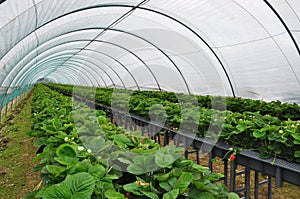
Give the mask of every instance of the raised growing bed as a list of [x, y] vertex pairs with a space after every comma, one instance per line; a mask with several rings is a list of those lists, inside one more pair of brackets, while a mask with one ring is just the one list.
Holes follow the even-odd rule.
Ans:
[[[268, 184], [268, 197], [272, 199], [272, 177], [276, 178], [276, 187], [282, 187], [283, 182], [287, 182], [295, 185], [300, 186], [300, 164], [287, 161], [279, 158], [273, 159], [274, 158], [264, 159], [260, 158], [260, 154], [258, 152], [247, 150], [242, 150], [236, 154], [234, 161], [228, 161], [228, 158], [231, 152], [231, 146], [223, 143], [218, 143], [214, 144], [206, 139], [195, 137], [195, 133], [181, 132], [175, 131], [166, 126], [162, 126], [151, 123], [150, 121], [141, 117], [132, 115], [95, 102], [85, 98], [56, 89], [58, 91], [66, 95], [74, 97], [77, 100], [82, 101], [91, 107], [95, 107], [106, 111], [112, 120], [128, 129], [133, 130], [143, 127], [143, 132], [154, 136], [153, 137], [156, 141], [163, 145], [168, 145], [169, 141], [176, 137], [176, 141], [178, 145], [185, 145], [185, 143], [193, 143], [190, 145], [194, 148], [190, 151], [186, 151], [185, 156], [187, 157], [192, 153], [197, 153], [197, 162], [200, 163], [199, 154], [199, 150], [205, 145], [211, 149], [209, 153], [209, 165], [210, 169], [213, 169], [213, 160], [216, 156], [224, 159], [224, 173], [225, 177], [222, 179], [225, 185], [229, 185], [231, 191], [239, 193], [243, 192], [245, 198], [250, 198], [250, 172], [251, 170], [255, 171], [254, 194], [255, 198], [258, 198], [258, 188], [263, 185]], [[245, 187], [241, 189], [236, 189], [236, 177], [244, 173]], [[258, 172], [265, 176], [268, 176], [268, 179], [259, 183]], [[235, 171], [238, 165], [242, 165], [245, 169], [241, 171]], [[230, 175], [227, 174], [229, 170]], [[165, 140], [162, 143], [161, 140]]]

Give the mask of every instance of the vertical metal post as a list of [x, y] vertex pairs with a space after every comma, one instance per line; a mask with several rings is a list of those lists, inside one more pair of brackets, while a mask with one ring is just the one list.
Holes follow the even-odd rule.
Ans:
[[236, 164], [235, 161], [230, 161], [230, 191], [233, 192], [235, 191], [236, 187], [236, 170], [235, 172], [236, 168]]
[[213, 163], [212, 159], [214, 158], [214, 154], [213, 149], [209, 154], [209, 167], [212, 172], [213, 172]]
[[268, 182], [269, 180], [268, 185], [268, 199], [272, 199], [272, 176], [268, 176]]
[[282, 187], [283, 185], [283, 183], [281, 177], [282, 173], [281, 168], [277, 167], [276, 168], [276, 187]]
[[247, 166], [245, 169], [245, 186], [246, 190], [245, 193], [245, 197], [246, 199], [250, 199], [250, 170]]
[[188, 143], [188, 138], [187, 137], [183, 137], [183, 142], [185, 150], [186, 148], [185, 153], [185, 158], [188, 159], [189, 152], [188, 151], [188, 145], [187, 147]]
[[167, 129], [164, 134], [164, 146], [168, 145], [169, 143], [169, 133], [170, 133]]
[[225, 158], [224, 161], [224, 182], [225, 186], [229, 187], [228, 186], [228, 159]]
[[259, 195], [259, 177], [258, 173], [259, 175], [258, 171], [255, 171], [255, 182], [253, 183], [255, 183], [254, 187], [255, 185], [254, 190], [254, 198], [257, 199], [258, 199]]
[[188, 159], [188, 154], [189, 156], [188, 150], [185, 150], [184, 155], [185, 158]]
[[160, 144], [161, 146], [161, 137], [159, 129], [159, 126], [158, 128], [157, 126], [155, 131], [157, 136], [159, 146]]
[[200, 164], [199, 149], [200, 148], [196, 148], [196, 160], [197, 164]]

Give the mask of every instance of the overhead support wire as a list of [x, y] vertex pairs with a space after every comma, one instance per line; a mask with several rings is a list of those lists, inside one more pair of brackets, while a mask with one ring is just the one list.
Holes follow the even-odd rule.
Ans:
[[[27, 81], [27, 79], [31, 80], [34, 72], [34, 75], [36, 75], [36, 69], [38, 69], [41, 64], [38, 64], [38, 67], [36, 67], [31, 70], [25, 72], [18, 81], [22, 83]], [[91, 83], [93, 82], [91, 78], [92, 77], [93, 77], [91, 72], [85, 69], [86, 68], [81, 68], [77, 65], [75, 66], [79, 67], [76, 69], [81, 69], [85, 71], [87, 73], [83, 73], [83, 75], [87, 77], [85, 78], [91, 82]], [[56, 62], [60, 63], [61, 61], [58, 60], [58, 59], [53, 62], [50, 64], [55, 64]], [[94, 79], [96, 82], [98, 81], [94, 78]], [[90, 76], [86, 75], [89, 74]], [[80, 78], [80, 76], [77, 77]], [[86, 83], [87, 85], [87, 82]]]
[[[149, 2], [151, 0], [144, 0], [137, 5], [133, 7], [128, 11], [120, 17], [113, 22], [98, 34], [91, 40], [81, 49], [72, 56], [74, 56], [78, 54], [83, 50], [86, 48], [97, 39], [103, 35], [107, 30], [118, 24], [122, 21], [126, 19], [128, 17], [140, 6], [145, 4]], [[69, 59], [65, 61], [62, 65], [67, 62], [69, 62], [67, 61], [73, 57], [70, 57]], [[52, 73], [50, 73], [46, 75], [50, 75]]]
[[[111, 31], [121, 32], [122, 33], [127, 34], [142, 40], [143, 41], [149, 44], [155, 48], [156, 49], [163, 53], [164, 57], [165, 55], [169, 60], [171, 59], [170, 56], [165, 53], [157, 46], [148, 40], [140, 36], [133, 33], [118, 29], [108, 29]], [[131, 51], [126, 48], [122, 47], [119, 45], [116, 47], [120, 47], [124, 50], [128, 52], [138, 59], [147, 69], [151, 74], [154, 79], [156, 84], [158, 88], [158, 90], [161, 90], [161, 88], [159, 83], [155, 75], [151, 69], [141, 58]], [[65, 36], [65, 35], [82, 31], [89, 30], [96, 30], [101, 29], [99, 30], [106, 29], [103, 27], [96, 27], [92, 28], [86, 28], [74, 30], [67, 32], [57, 36], [56, 38], [61, 36]], [[115, 58], [113, 58], [115, 61], [120, 62]], [[57, 47], [59, 45], [56, 45], [51, 48]], [[125, 68], [126, 66], [123, 64], [121, 65]], [[79, 49], [77, 50], [82, 50], [83, 48]], [[29, 54], [34, 51], [32, 51], [27, 54]], [[133, 77], [131, 73], [129, 74]], [[135, 77], [134, 80], [136, 83]], [[128, 72], [128, 69], [124, 69], [127, 70]], [[21, 59], [20, 63], [22, 61]], [[19, 63], [15, 64], [18, 65], [18, 64]], [[49, 41], [51, 41], [50, 39]], [[86, 41], [88, 41], [87, 39]], [[48, 48], [47, 50], [49, 50]]]
[[[44, 65], [48, 63], [49, 62], [53, 63], [52, 61], [58, 62], [59, 59], [62, 59], [62, 56], [66, 56], [69, 54], [64, 54], [62, 55], [48, 59], [45, 61], [44, 61], [33, 68], [31, 68], [29, 69], [33, 72], [30, 72], [31, 73], [33, 73], [36, 69], [42, 65]], [[112, 84], [116, 85], [112, 79], [105, 70], [100, 67], [99, 67], [94, 63], [90, 61], [87, 61], [87, 60], [76, 57], [75, 59], [77, 59], [81, 61], [85, 61], [95, 66], [106, 74], [109, 79], [111, 80]], [[105, 84], [106, 84], [104, 80], [101, 75], [98, 74], [96, 70], [96, 74], [97, 73], [104, 83]], [[85, 70], [88, 73], [90, 73], [90, 75], [94, 77], [90, 72], [84, 68], [81, 69]], [[113, 69], [112, 71], [117, 75], [118, 75]], [[123, 83], [124, 87], [125, 85], [121, 79], [119, 80]], [[61, 61], [59, 62], [61, 62], [65, 61], [63, 60]], [[70, 55], [74, 55], [72, 54], [74, 53], [70, 54]], [[86, 67], [90, 68], [89, 66]], [[79, 63], [82, 64], [82, 63], [83, 62]], [[74, 61], [76, 60], [71, 60]], [[89, 78], [88, 79], [91, 81]], [[26, 72], [28, 73], [29, 73], [29, 72]]]
[[280, 21], [286, 30], [290, 37], [300, 57], [300, 49], [297, 42], [289, 28], [283, 19], [273, 6], [266, 0], [263, 0], [266, 4], [272, 11], [277, 17]]
[[[88, 51], [100, 54], [111, 59], [123, 67], [128, 73], [131, 77], [135, 83], [138, 89], [139, 90], [140, 90], [140, 86], [138, 84], [136, 80], [132, 74], [127, 67], [118, 60], [115, 58], [111, 56], [110, 55], [100, 51], [98, 51], [91, 49], [86, 48], [85, 50], [84, 48], [84, 51]], [[109, 66], [103, 62], [99, 60], [97, 60], [104, 64], [108, 67], [111, 68], [112, 71], [113, 69], [114, 68]], [[119, 76], [117, 72], [115, 72], [118, 76]]]
[[[148, 8], [143, 7], [139, 7], [139, 9], [140, 9], [156, 13], [157, 14], [164, 16], [178, 23], [186, 28], [198, 37], [209, 49], [213, 54], [218, 61], [222, 68], [225, 74], [227, 79], [230, 86], [233, 97], [236, 97], [235, 91], [234, 90], [233, 85], [230, 78], [228, 73], [224, 65], [219, 57], [214, 50], [208, 43], [207, 41], [200, 36], [197, 32], [187, 25], [181, 21], [177, 19], [174, 17], [162, 12]], [[124, 5], [124, 7], [127, 7], [127, 5]]]
[[[108, 30], [112, 28], [112, 25], [116, 25], [116, 23], [119, 23], [126, 18], [135, 10], [138, 8], [142, 8], [140, 6], [145, 4], [149, 2], [149, 0], [148, 1], [144, 1], [139, 4], [136, 6], [125, 5], [119, 4], [121, 5], [116, 4], [112, 5], [100, 5], [92, 6], [75, 10], [71, 12], [64, 14], [53, 19], [49, 21], [37, 28], [38, 29], [56, 20], [71, 14], [82, 11], [95, 8], [108, 7], [129, 7], [132, 9], [126, 13], [114, 22], [109, 26], [105, 28], [98, 34], [102, 34]], [[185, 83], [186, 88], [189, 94], [191, 93], [190, 89], [186, 80], [181, 71], [171, 58], [168, 56], [167, 55], [163, 50], [159, 49], [172, 63], [175, 67], [183, 80]], [[147, 65], [147, 68], [149, 68], [153, 76], [156, 80], [157, 86], [158, 84], [158, 89], [161, 90], [160, 86], [155, 76], [149, 67]], [[18, 42], [19, 43], [35, 31], [37, 30], [34, 30], [23, 38], [23, 39]], [[6, 53], [1, 57], [1, 58], [5, 56], [11, 49]], [[91, 43], [93, 42], [91, 41], [89, 41], [89, 43], [86, 47]], [[50, 75], [52, 73], [50, 72], [46, 75]], [[74, 54], [75, 55], [82, 51], [80, 51]], [[146, 40], [143, 38], [144, 41], [148, 41]], [[147, 10], [150, 11], [154, 11], [152, 10]], [[138, 59], [142, 61], [140, 58]], [[142, 38], [141, 35], [140, 38]], [[144, 60], [143, 63], [145, 63]], [[54, 69], [53, 73], [55, 71]]]
[[[124, 17], [127, 18], [134, 10], [139, 9], [145, 10], [151, 12], [164, 16], [178, 23], [183, 26], [189, 30], [199, 38], [210, 50], [216, 58], [222, 67], [227, 78], [234, 98], [236, 96], [233, 87], [232, 83], [228, 74], [222, 62], [216, 53], [208, 43], [194, 30], [193, 29], [177, 19], [169, 15], [159, 11], [148, 8], [142, 7], [141, 6], [150, 1], [144, 1], [142, 2], [136, 6], [118, 4], [110, 5], [96, 5], [72, 11], [68, 13], [66, 13], [51, 20], [40, 26], [38, 29], [58, 19], [71, 14], [82, 11], [95, 8], [108, 7], [129, 7], [132, 9], [123, 15], [109, 26], [105, 28], [107, 29], [116, 23], [120, 23], [123, 19]], [[185, 82], [188, 91], [190, 94], [190, 90], [188, 84], [179, 68], [175, 66], [178, 70], [178, 71]], [[18, 43], [20, 42], [28, 36], [34, 32], [31, 32], [21, 40]], [[103, 34], [102, 32], [106, 32], [104, 30], [99, 34]], [[11, 50], [11, 48], [8, 52], [3, 55], [4, 56]]]
[[[254, 15], [239, 3], [234, 0], [233, 1], [234, 3], [242, 9], [258, 23], [264, 30], [265, 31], [267, 32], [269, 36], [262, 39], [271, 38], [277, 46], [280, 51], [284, 57], [288, 64], [292, 72], [293, 73], [298, 84], [300, 87], [300, 81], [291, 63], [286, 54], [282, 48], [279, 44], [274, 37], [282, 34], [286, 34], [286, 32], [284, 31], [278, 34], [274, 35], [272, 35], [269, 31]], [[296, 44], [296, 49], [298, 49], [297, 42]], [[276, 12], [274, 8], [273, 13], [274, 11]], [[251, 43], [249, 42], [244, 42], [247, 43]], [[260, 40], [256, 40], [254, 41], [258, 41]], [[289, 31], [289, 29], [286, 30]], [[290, 8], [292, 9], [291, 6]], [[285, 24], [284, 21], [283, 23]], [[293, 38], [292, 39], [293, 41]], [[299, 52], [298, 53], [299, 55]]]

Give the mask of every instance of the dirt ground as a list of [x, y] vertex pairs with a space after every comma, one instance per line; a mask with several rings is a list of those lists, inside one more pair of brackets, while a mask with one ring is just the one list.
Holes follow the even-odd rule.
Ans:
[[34, 141], [33, 139], [28, 137], [26, 134], [31, 128], [32, 123], [31, 118], [31, 98], [24, 99], [25, 103], [20, 103], [10, 115], [8, 119], [0, 130], [0, 199], [18, 199], [23, 197], [27, 193], [33, 190], [39, 184], [40, 180], [40, 174], [32, 172], [32, 170], [35, 165], [32, 161], [36, 154], [37, 149], [33, 147]]
[[[272, 198], [275, 199], [299, 199], [300, 197], [300, 187], [290, 184], [285, 182], [281, 188], [276, 188], [275, 185], [275, 178], [273, 178], [272, 182]], [[213, 171], [216, 172], [223, 173], [223, 162], [221, 158], [216, 158], [216, 162], [214, 163], [213, 164]], [[266, 184], [259, 188], [259, 199], [268, 199], [268, 185]], [[244, 175], [242, 174], [241, 176], [237, 177], [236, 185], [237, 189], [245, 187], [244, 182]], [[254, 176], [254, 171], [251, 171], [251, 176], [250, 181], [251, 185], [250, 196], [252, 198], [254, 198], [254, 181], [255, 183]], [[200, 159], [200, 164], [208, 167], [208, 156], [204, 156], [204, 157]], [[268, 179], [267, 177], [260, 175], [259, 176], [259, 180], [260, 182]], [[196, 156], [195, 154], [191, 154], [190, 153], [189, 158], [195, 160], [196, 162]], [[237, 171], [241, 171], [245, 168], [241, 166], [237, 166]], [[230, 164], [229, 167], [230, 169]]]

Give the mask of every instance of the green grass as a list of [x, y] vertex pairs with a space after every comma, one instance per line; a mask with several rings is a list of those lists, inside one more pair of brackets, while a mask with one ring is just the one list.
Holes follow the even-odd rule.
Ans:
[[[25, 104], [20, 104], [20, 106], [24, 106], [19, 114], [13, 113], [14, 117], [8, 121], [6, 123], [5, 127], [1, 129], [0, 134], [0, 138], [4, 139], [9, 141], [6, 146], [0, 149], [0, 199], [13, 199], [22, 198], [25, 194], [33, 189], [40, 182], [39, 174], [31, 172], [34, 165], [32, 161], [35, 155], [37, 149], [33, 146], [34, 140], [28, 137], [26, 134], [31, 128], [32, 123], [31, 118], [31, 98], [26, 100]], [[17, 107], [18, 110], [22, 107]]]

